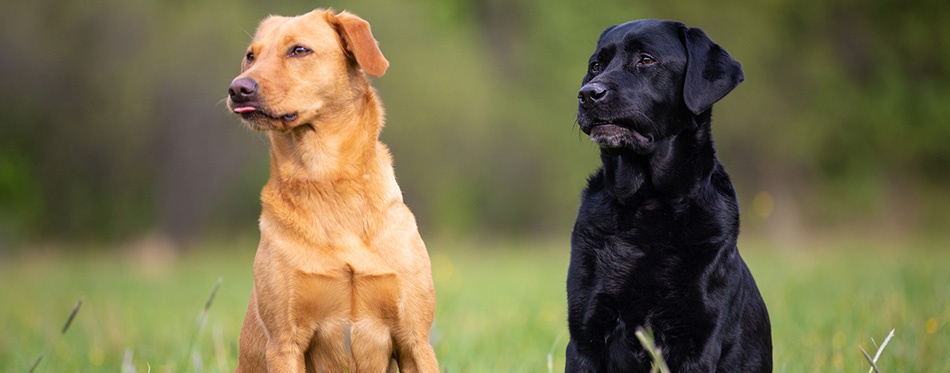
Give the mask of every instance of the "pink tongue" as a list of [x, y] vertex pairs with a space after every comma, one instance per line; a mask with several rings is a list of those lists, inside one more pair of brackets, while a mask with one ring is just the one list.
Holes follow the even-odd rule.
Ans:
[[236, 113], [242, 113], [256, 111], [256, 108], [252, 107], [239, 107], [232, 110]]

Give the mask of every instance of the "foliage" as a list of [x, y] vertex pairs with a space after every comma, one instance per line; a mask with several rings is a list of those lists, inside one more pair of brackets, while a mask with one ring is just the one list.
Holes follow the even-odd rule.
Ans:
[[387, 109], [389, 124], [382, 137], [392, 148], [401, 185], [424, 230], [440, 235], [543, 234], [568, 230], [585, 177], [598, 166], [597, 152], [574, 125], [575, 95], [587, 59], [603, 27], [637, 18], [668, 18], [703, 28], [743, 64], [748, 80], [716, 107], [714, 130], [720, 155], [733, 176], [743, 205], [761, 192], [774, 196], [776, 217], [750, 215], [750, 227], [799, 222], [807, 228], [855, 223], [886, 226], [889, 217], [917, 229], [937, 231], [950, 221], [943, 192], [950, 183], [950, 148], [943, 143], [950, 133], [950, 22], [950, 2], [935, 0], [913, 2], [836, 0], [823, 2], [779, 0], [760, 2], [545, 2], [540, 0], [416, 1], [341, 0], [337, 2], [171, 1], [68, 0], [19, 2], [6, 5], [0, 17], [0, 103], [0, 248], [24, 239], [127, 238], [156, 228], [181, 241], [211, 231], [252, 231], [258, 210], [257, 194], [268, 173], [265, 136], [246, 131], [225, 108], [222, 100], [257, 21], [267, 14], [300, 14], [318, 6], [348, 9], [368, 19], [392, 65], [387, 75], [375, 80]]

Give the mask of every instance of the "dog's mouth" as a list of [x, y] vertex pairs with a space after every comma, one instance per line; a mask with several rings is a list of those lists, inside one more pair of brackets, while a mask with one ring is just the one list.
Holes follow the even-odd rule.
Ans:
[[[236, 104], [232, 111], [237, 114], [239, 114], [246, 123], [250, 124], [253, 129], [258, 130], [265, 130], [269, 127], [288, 126], [298, 119], [298, 114], [295, 112], [284, 114], [277, 114], [269, 112], [258, 105], [243, 103], [241, 104]], [[264, 124], [269, 121], [280, 121], [280, 124], [268, 126]]]
[[620, 120], [593, 120], [588, 127], [587, 133], [592, 141], [601, 147], [606, 149], [629, 147], [641, 148], [649, 144], [654, 140], [653, 135], [649, 134], [642, 134], [632, 128], [633, 126]]

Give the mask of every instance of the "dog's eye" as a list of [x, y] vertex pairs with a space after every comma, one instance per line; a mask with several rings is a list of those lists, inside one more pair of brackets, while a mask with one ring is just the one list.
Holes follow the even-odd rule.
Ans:
[[301, 46], [295, 46], [290, 49], [289, 54], [291, 56], [303, 56], [308, 54], [312, 51], [311, 50], [305, 47]]
[[251, 62], [253, 61], [255, 57], [253, 52], [247, 52], [246, 56], [246, 60], [247, 62]]
[[592, 72], [599, 72], [602, 70], [602, 66], [598, 62], [594, 61], [596, 62], [592, 62], [589, 67]]
[[647, 65], [655, 63], [656, 61], [653, 57], [646, 55], [641, 56], [641, 57], [639, 62], [642, 64]]

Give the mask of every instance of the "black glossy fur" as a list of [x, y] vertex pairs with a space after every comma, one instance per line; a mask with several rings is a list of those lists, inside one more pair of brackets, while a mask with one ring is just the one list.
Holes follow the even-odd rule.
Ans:
[[649, 372], [652, 361], [633, 333], [639, 325], [653, 329], [657, 343], [673, 372], [769, 372], [772, 368], [770, 323], [764, 302], [736, 246], [739, 224], [738, 204], [730, 179], [716, 157], [710, 129], [711, 107], [744, 79], [741, 65], [700, 30], [672, 21], [639, 20], [607, 28], [601, 35], [589, 65], [579, 97], [578, 124], [601, 148], [602, 168], [592, 175], [583, 196], [573, 233], [567, 288], [571, 339], [567, 348], [567, 372]]

